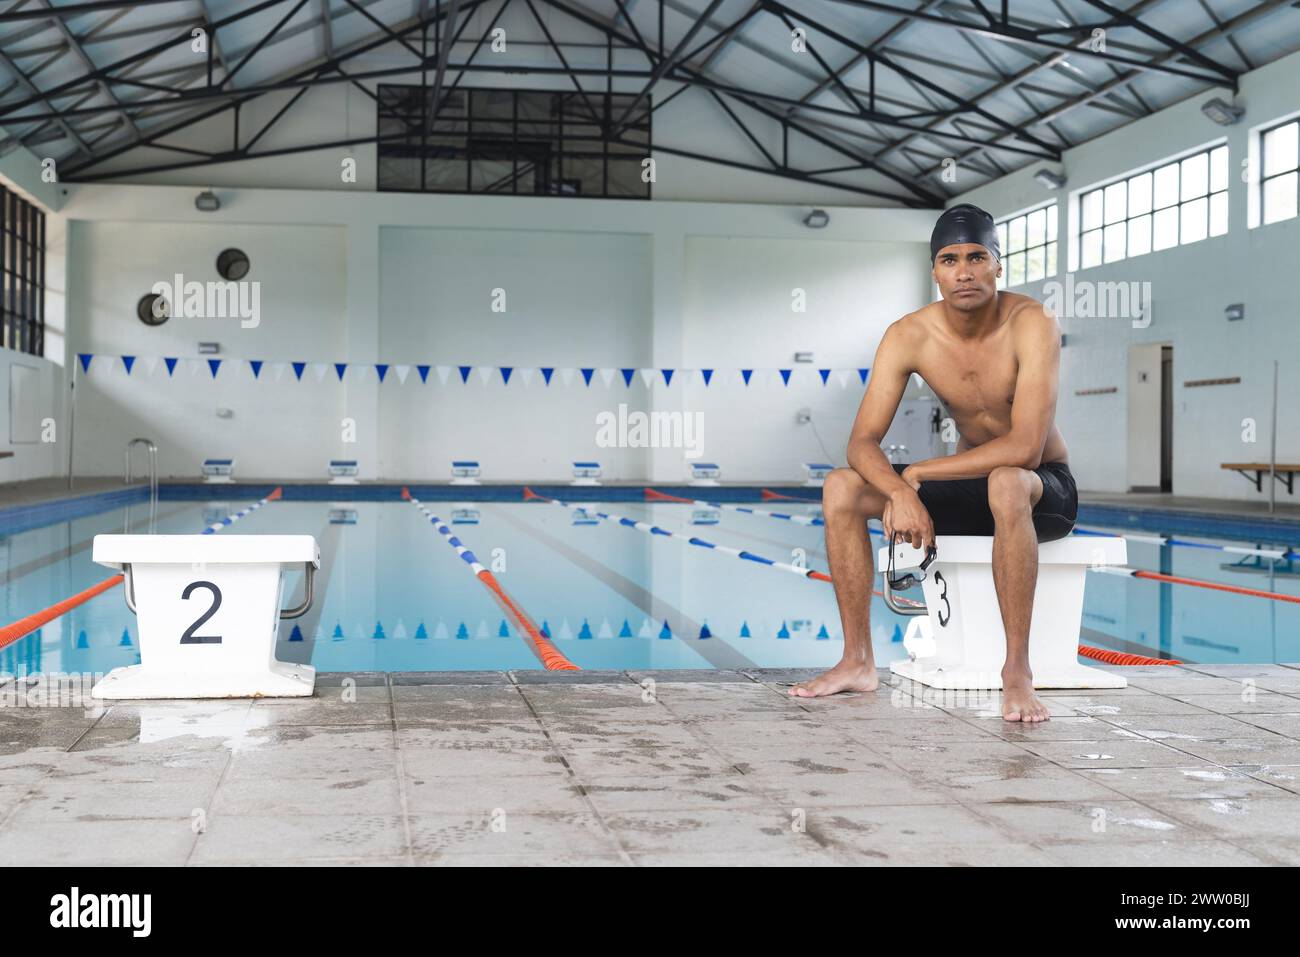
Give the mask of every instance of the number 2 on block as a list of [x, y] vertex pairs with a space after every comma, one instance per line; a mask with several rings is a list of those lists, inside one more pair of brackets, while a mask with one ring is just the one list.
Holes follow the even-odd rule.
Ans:
[[190, 625], [183, 634], [180, 640], [180, 644], [217, 644], [222, 643], [222, 636], [204, 636], [194, 635], [195, 631], [213, 616], [221, 605], [222, 597], [220, 590], [215, 584], [207, 581], [195, 581], [186, 586], [181, 595], [183, 600], [188, 600], [195, 589], [202, 588], [210, 590], [214, 599], [209, 609]]

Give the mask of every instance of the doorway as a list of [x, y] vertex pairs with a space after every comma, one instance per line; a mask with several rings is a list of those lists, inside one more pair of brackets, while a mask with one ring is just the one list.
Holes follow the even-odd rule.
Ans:
[[1163, 345], [1161, 351], [1161, 404], [1160, 427], [1160, 473], [1159, 486], [1162, 493], [1172, 493], [1173, 446], [1173, 346]]

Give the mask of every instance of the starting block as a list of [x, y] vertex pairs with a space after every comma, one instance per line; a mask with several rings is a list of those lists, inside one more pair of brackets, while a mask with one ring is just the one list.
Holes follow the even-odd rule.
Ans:
[[815, 487], [820, 488], [824, 486], [824, 482], [826, 478], [835, 467], [832, 463], [804, 463], [804, 467], [807, 473], [807, 480], [803, 483], [805, 487]]
[[592, 461], [576, 461], [572, 463], [573, 480], [569, 483], [573, 486], [598, 486], [602, 483], [598, 481], [602, 473], [600, 463]]
[[691, 463], [691, 479], [689, 485], [699, 487], [712, 487], [719, 486], [720, 466], [715, 463]]
[[233, 484], [233, 469], [236, 461], [232, 458], [222, 459], [209, 458], [204, 460], [201, 466], [201, 473], [206, 484]]
[[359, 464], [357, 460], [330, 459], [327, 468], [330, 479], [329, 484], [338, 485], [358, 485]]
[[[114, 669], [92, 688], [93, 697], [113, 699], [274, 697], [311, 696], [316, 670], [308, 665], [277, 661], [275, 651], [279, 619], [301, 617], [312, 605], [314, 572], [319, 566], [319, 548], [310, 535], [129, 535], [101, 534], [94, 537], [93, 561], [123, 572], [126, 604], [137, 615], [141, 664]], [[284, 566], [302, 563], [305, 571], [304, 601], [298, 607], [283, 610]]]
[[[925, 605], [901, 604], [888, 584], [889, 545], [879, 550], [878, 557], [886, 605], [899, 614], [925, 617], [908, 629], [905, 644], [910, 658], [890, 664], [892, 673], [937, 689], [1000, 689], [1006, 651], [1005, 634], [993, 579], [991, 536], [937, 536], [936, 540], [936, 556], [921, 582]], [[1029, 653], [1035, 688], [1123, 688], [1127, 683], [1123, 676], [1081, 664], [1077, 659], [1087, 568], [1125, 563], [1127, 545], [1123, 538], [1071, 537], [1039, 544], [1039, 568], [1029, 636]], [[895, 573], [920, 567], [924, 556], [921, 550], [903, 542], [893, 546]]]
[[451, 464], [451, 470], [452, 478], [449, 484], [456, 485], [477, 485], [481, 484], [478, 479], [481, 474], [480, 462], [473, 460], [453, 460]]

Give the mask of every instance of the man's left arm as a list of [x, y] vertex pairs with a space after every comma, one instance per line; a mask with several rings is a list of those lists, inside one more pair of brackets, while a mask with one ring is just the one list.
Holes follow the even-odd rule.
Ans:
[[914, 481], [942, 481], [985, 477], [997, 468], [1006, 466], [1034, 469], [1040, 465], [1042, 452], [1054, 422], [1059, 380], [1060, 338], [1059, 324], [1051, 312], [1035, 305], [1024, 307], [1014, 319], [1013, 333], [1018, 362], [1018, 370], [1011, 412], [1011, 427], [1008, 433], [957, 454], [922, 461], [909, 466], [902, 477]]

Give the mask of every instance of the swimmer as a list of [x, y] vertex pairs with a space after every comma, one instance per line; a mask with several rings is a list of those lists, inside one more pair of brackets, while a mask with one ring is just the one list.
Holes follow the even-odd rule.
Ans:
[[[1056, 317], [1035, 299], [995, 288], [1003, 267], [993, 217], [971, 204], [946, 209], [937, 221], [930, 240], [932, 274], [942, 298], [892, 323], [882, 338], [848, 443], [848, 467], [834, 469], [824, 481], [823, 496], [827, 550], [845, 637], [842, 661], [817, 678], [791, 687], [792, 696], [813, 697], [878, 688], [869, 621], [874, 568], [867, 519], [881, 518], [887, 539], [905, 541], [922, 548], [933, 546], [936, 534], [993, 536], [993, 576], [1008, 646], [1002, 672], [1002, 717], [1008, 721], [1035, 722], [1049, 719], [1047, 708], [1034, 693], [1027, 644], [1038, 569], [1038, 542], [1062, 538], [1071, 531], [1077, 514], [1077, 492], [1063, 438], [1055, 424], [1061, 335]], [[892, 465], [880, 447], [913, 372], [923, 377], [954, 422], [959, 436], [956, 453], [904, 465]]]

